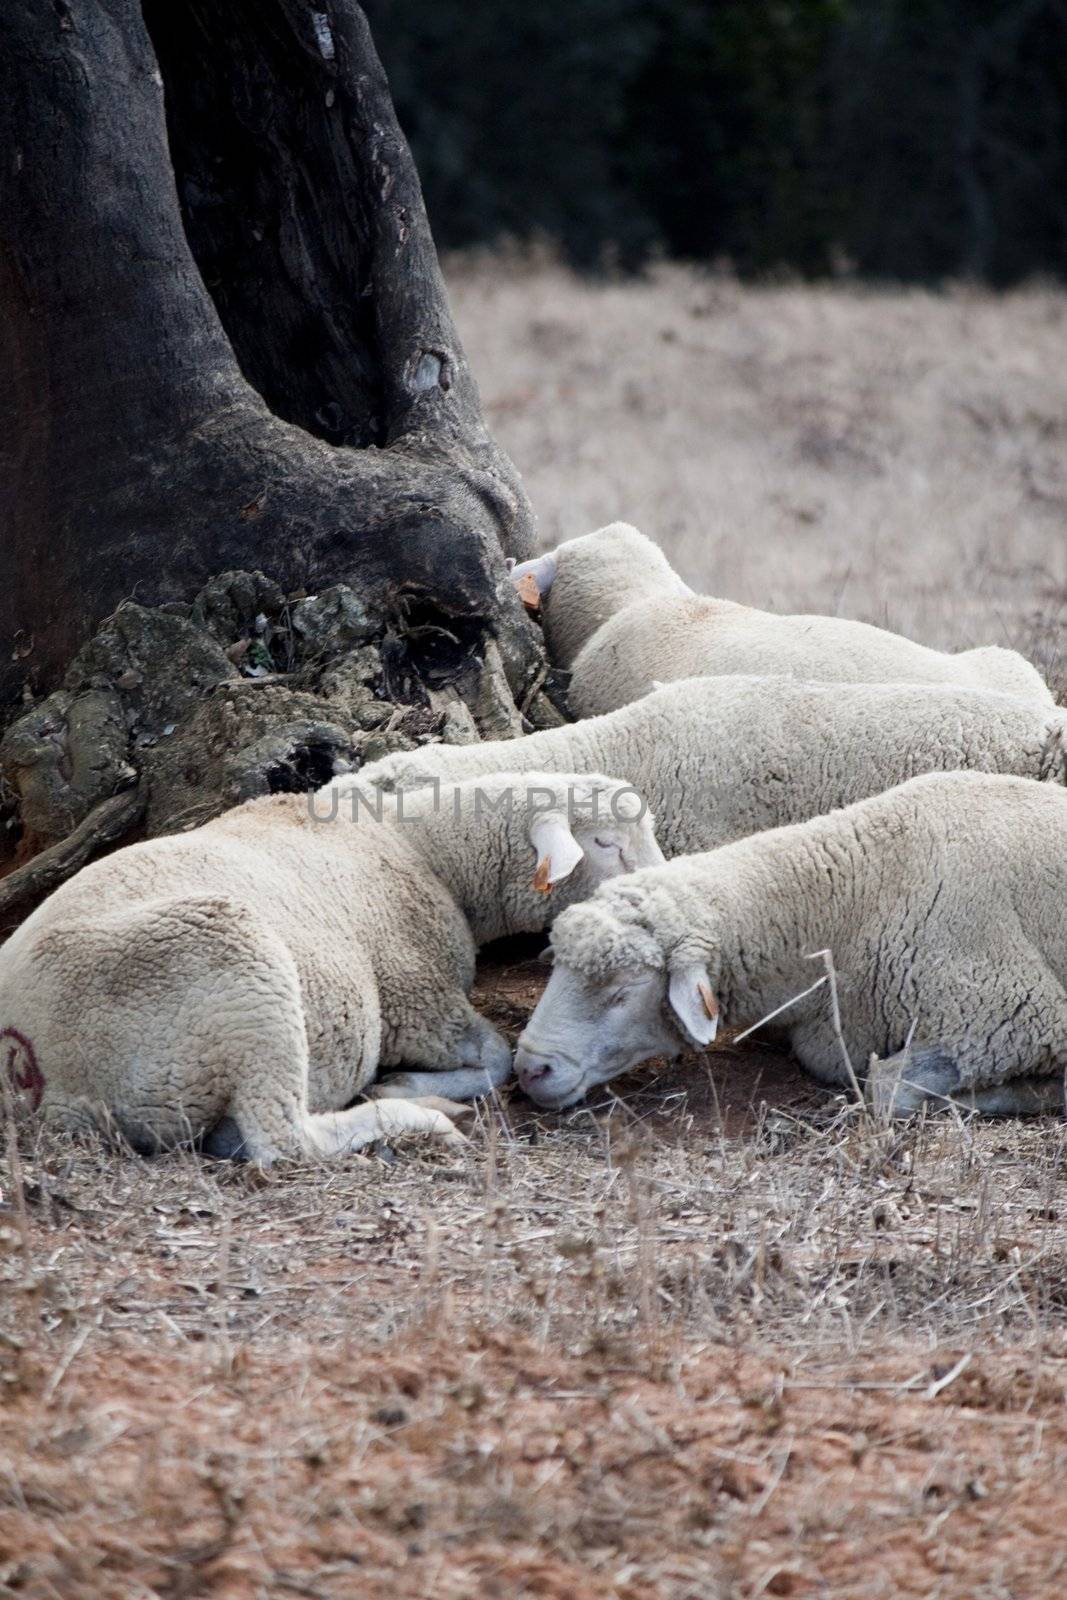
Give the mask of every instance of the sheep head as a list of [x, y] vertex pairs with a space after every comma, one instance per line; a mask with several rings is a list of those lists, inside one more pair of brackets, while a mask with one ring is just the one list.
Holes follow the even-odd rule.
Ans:
[[587, 1091], [651, 1057], [675, 1058], [686, 1047], [710, 1045], [717, 1033], [720, 1010], [709, 962], [683, 944], [668, 955], [655, 935], [636, 917], [619, 916], [617, 896], [611, 905], [599, 896], [562, 914], [553, 931], [554, 970], [544, 993], [518, 1042], [515, 1071], [523, 1088], [539, 1104], [561, 1108], [579, 1101]]
[[540, 608], [548, 653], [554, 665], [569, 668], [584, 645], [605, 621], [628, 604], [660, 593], [687, 594], [691, 592], [676, 574], [656, 544], [629, 524], [618, 522], [562, 543], [554, 550], [513, 567], [511, 578], [528, 609]]

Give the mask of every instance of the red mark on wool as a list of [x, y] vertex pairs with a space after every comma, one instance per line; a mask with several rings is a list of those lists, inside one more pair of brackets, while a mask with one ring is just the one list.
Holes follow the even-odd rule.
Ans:
[[34, 1111], [39, 1108], [43, 1096], [45, 1081], [37, 1062], [35, 1051], [29, 1039], [19, 1030], [12, 1028], [0, 1029], [0, 1047], [6, 1047], [6, 1069], [15, 1091], [27, 1094]]

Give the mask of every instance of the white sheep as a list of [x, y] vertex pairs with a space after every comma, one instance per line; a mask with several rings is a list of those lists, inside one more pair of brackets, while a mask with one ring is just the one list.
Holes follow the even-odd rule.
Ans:
[[438, 1110], [399, 1101], [343, 1109], [386, 1067], [403, 1063], [430, 1069], [393, 1080], [393, 1092], [471, 1097], [510, 1074], [509, 1045], [469, 1004], [477, 942], [543, 927], [555, 911], [613, 874], [663, 860], [642, 801], [623, 783], [599, 777], [497, 774], [432, 795], [385, 797], [338, 784], [311, 796], [276, 796], [251, 802], [191, 832], [130, 846], [84, 869], [39, 908], [0, 951], [0, 1033], [11, 1078], [54, 1124], [80, 1129], [112, 1118], [135, 1147], [149, 1151], [208, 1136], [207, 1149], [229, 1155], [238, 1144], [258, 1162], [300, 1153], [335, 1155], [404, 1128], [459, 1137]]
[[[556, 963], [548, 985], [519, 1042], [515, 1070], [524, 1088], [541, 1104], [560, 1107], [644, 1059], [712, 1041], [720, 1018], [741, 1029], [777, 1014], [800, 1061], [819, 1081], [838, 1085], [864, 1075], [871, 1056], [888, 1057], [873, 1076], [882, 1100], [895, 1115], [947, 1098], [988, 1114], [1016, 1114], [1062, 1108], [1067, 1039], [1067, 791], [1013, 777], [958, 772], [923, 776], [828, 816], [751, 837], [709, 853], [682, 858], [602, 887], [587, 904], [564, 912], [551, 933]], [[831, 989], [818, 954], [832, 952], [840, 1017], [838, 1032]]]
[[1040, 673], [1020, 653], [991, 645], [948, 655], [860, 621], [813, 615], [777, 615], [691, 591], [676, 574], [659, 548], [631, 525], [616, 523], [563, 543], [553, 551], [513, 568], [512, 579], [525, 588], [531, 577], [541, 597], [546, 645], [553, 664], [572, 670], [568, 703], [579, 718], [610, 711], [647, 693], [657, 684], [688, 677], [727, 674], [784, 674], [807, 680], [937, 683], [987, 689], [1019, 696], [1040, 709], [1055, 703]]
[[516, 770], [608, 772], [631, 783], [647, 800], [655, 816], [659, 841], [667, 857], [709, 849], [761, 830], [808, 819], [890, 787], [924, 771], [974, 769], [1064, 782], [1067, 777], [1067, 713], [993, 692], [942, 685], [805, 683], [794, 679], [736, 676], [675, 682], [611, 713], [517, 739], [464, 746], [429, 745], [384, 759], [362, 770], [359, 781], [388, 788], [431, 780], [456, 781], [509, 768]]

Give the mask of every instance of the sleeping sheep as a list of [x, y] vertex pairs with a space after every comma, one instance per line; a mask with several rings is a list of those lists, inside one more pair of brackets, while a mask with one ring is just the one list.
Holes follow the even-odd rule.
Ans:
[[112, 1119], [137, 1149], [152, 1150], [208, 1137], [206, 1148], [221, 1155], [243, 1151], [259, 1162], [296, 1154], [335, 1155], [404, 1129], [460, 1137], [440, 1111], [402, 1099], [344, 1109], [385, 1067], [406, 1062], [430, 1070], [401, 1076], [392, 1092], [471, 1098], [511, 1072], [508, 1043], [469, 1005], [476, 943], [507, 934], [542, 929], [557, 908], [586, 894], [608, 876], [662, 860], [644, 803], [626, 785], [598, 776], [560, 776], [499, 774], [432, 795], [385, 797], [327, 788], [314, 797], [281, 795], [251, 802], [191, 832], [130, 846], [82, 870], [38, 909], [0, 951], [0, 1033], [11, 1078], [54, 1124], [78, 1129]]
[[388, 788], [430, 780], [457, 781], [502, 769], [608, 772], [632, 784], [647, 800], [656, 817], [658, 839], [667, 857], [709, 849], [761, 830], [808, 819], [890, 787], [924, 771], [974, 769], [1065, 782], [1067, 713], [988, 691], [945, 686], [805, 683], [792, 679], [737, 676], [683, 680], [602, 716], [513, 740], [461, 746], [432, 745], [386, 758], [361, 772], [359, 781]]
[[[872, 1056], [884, 1058], [871, 1077], [881, 1103], [894, 1115], [909, 1114], [925, 1101], [952, 1101], [992, 1115], [1062, 1109], [1067, 1045], [1067, 791], [1013, 777], [954, 773], [926, 775], [841, 811], [653, 868], [601, 888], [587, 904], [565, 911], [552, 930], [555, 970], [519, 1042], [515, 1071], [525, 1090], [543, 1106], [562, 1107], [641, 1060], [712, 1042], [720, 1020], [743, 1029], [777, 1014], [801, 1063], [820, 1081], [837, 1086], [863, 1076]], [[840, 1031], [819, 960], [828, 950], [835, 964]]]
[[587, 717], [615, 709], [646, 694], [656, 684], [689, 677], [728, 674], [784, 674], [807, 680], [937, 683], [987, 689], [1019, 696], [1038, 708], [1053, 706], [1052, 696], [1037, 670], [1017, 652], [992, 645], [948, 655], [860, 621], [812, 615], [777, 615], [693, 592], [676, 574], [659, 548], [632, 526], [617, 523], [563, 543], [553, 551], [513, 568], [512, 577], [525, 593], [534, 588], [540, 597], [546, 646], [552, 663], [572, 671], [568, 702], [576, 716]]

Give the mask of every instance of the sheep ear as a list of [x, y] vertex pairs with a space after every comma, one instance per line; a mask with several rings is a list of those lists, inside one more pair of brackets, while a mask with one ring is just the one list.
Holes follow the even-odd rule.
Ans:
[[719, 1007], [706, 966], [699, 964], [689, 964], [671, 971], [668, 989], [669, 1002], [686, 1033], [701, 1046], [709, 1044], [716, 1038], [719, 1024]]
[[583, 851], [574, 838], [564, 816], [558, 813], [539, 815], [530, 826], [529, 837], [537, 853], [538, 861], [532, 884], [535, 890], [542, 893], [550, 893], [555, 884], [568, 877], [583, 857]]
[[511, 569], [510, 576], [524, 604], [531, 609], [536, 609], [541, 601], [549, 592], [556, 575], [558, 563], [556, 552], [548, 552], [531, 560], [519, 563]]

